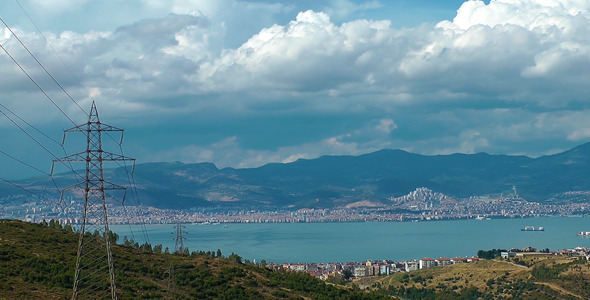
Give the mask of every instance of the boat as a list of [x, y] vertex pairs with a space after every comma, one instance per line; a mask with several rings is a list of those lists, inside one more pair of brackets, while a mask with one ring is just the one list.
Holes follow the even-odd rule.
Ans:
[[577, 233], [579, 234], [577, 235], [582, 236], [590, 236], [590, 231], [582, 231]]
[[537, 227], [531, 226], [527, 226], [523, 228], [522, 227], [521, 231], [545, 231], [544, 227]]

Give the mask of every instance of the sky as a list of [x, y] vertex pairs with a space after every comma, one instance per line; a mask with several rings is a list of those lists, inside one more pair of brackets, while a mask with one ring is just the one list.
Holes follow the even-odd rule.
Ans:
[[[211, 162], [220, 167], [248, 168], [275, 162], [285, 163], [327, 155], [358, 155], [384, 149], [399, 149], [427, 155], [485, 152], [495, 154], [538, 156], [557, 153], [590, 141], [590, 0], [501, 0], [479, 1], [398, 0], [269, 1], [205, 0], [8, 0], [0, 2], [0, 15], [13, 32], [0, 23], [0, 43], [10, 55], [0, 49], [0, 107], [10, 118], [0, 113], [0, 177], [21, 177], [50, 169], [54, 158], [84, 150], [84, 141], [68, 137], [64, 148], [60, 148], [64, 130], [85, 122], [92, 102], [96, 102], [102, 122], [125, 129], [124, 154], [136, 158], [138, 163], [162, 161]], [[55, 83], [27, 52], [27, 48], [59, 84]]]

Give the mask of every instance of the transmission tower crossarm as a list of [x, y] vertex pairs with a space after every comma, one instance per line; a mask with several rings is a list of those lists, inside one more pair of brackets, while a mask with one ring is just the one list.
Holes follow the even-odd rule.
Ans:
[[97, 130], [104, 132], [122, 132], [125, 130], [120, 128], [119, 128], [102, 123], [98, 122], [87, 122], [87, 123], [76, 126], [69, 129], [64, 130], [65, 133], [74, 132], [86, 132], [90, 131], [89, 126], [92, 125], [96, 124], [100, 124], [100, 128]]
[[[135, 167], [135, 159], [104, 151], [102, 147], [102, 134], [109, 131], [123, 131], [121, 129], [100, 123], [95, 103], [93, 102], [88, 122], [65, 131], [64, 136], [66, 132], [83, 132], [86, 136], [87, 143], [86, 151], [64, 157], [52, 162], [86, 162], [85, 180], [63, 190], [79, 190], [84, 192], [84, 208], [80, 232], [72, 299], [76, 299], [86, 290], [94, 290], [102, 286], [107, 280], [110, 284], [110, 295], [112, 299], [117, 299], [114, 267], [109, 236], [110, 231], [109, 226], [105, 190], [125, 190], [126, 188], [104, 180], [104, 162], [133, 161]], [[106, 278], [101, 276], [97, 279], [98, 270], [93, 270], [99, 260], [107, 265], [108, 271]], [[85, 231], [92, 229], [100, 234], [86, 236]], [[104, 294], [98, 298], [107, 298]]]
[[87, 161], [91, 159], [88, 153], [101, 153], [101, 161], [135, 161], [136, 159], [117, 154], [109, 152], [105, 152], [101, 150], [89, 150], [82, 152], [63, 157], [59, 159], [53, 160], [53, 162], [78, 161]]
[[[122, 186], [106, 181], [102, 180], [103, 186], [100, 188], [103, 190], [125, 190], [128, 188], [123, 186]], [[72, 185], [62, 189], [63, 191], [67, 191], [80, 189], [84, 189], [88, 183], [88, 182], [84, 181]]]
[[[91, 155], [89, 155], [89, 152], [94, 152], [90, 150], [88, 151], [82, 152], [74, 154], [68, 156], [53, 160], [50, 172], [50, 175], [53, 175], [55, 167], [55, 163], [76, 162], [87, 161], [91, 161], [92, 159]], [[100, 160], [104, 162], [105, 161], [121, 161], [125, 162], [129, 161], [133, 162], [131, 168], [130, 172], [127, 165], [124, 166], [125, 171], [130, 173], [134, 173], [136, 159], [113, 153], [101, 151]]]

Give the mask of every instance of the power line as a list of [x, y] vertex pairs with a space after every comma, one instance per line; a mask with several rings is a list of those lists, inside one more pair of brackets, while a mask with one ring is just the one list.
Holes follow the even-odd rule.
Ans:
[[21, 70], [34, 84], [46, 97], [47, 99], [51, 101], [54, 105], [71, 123], [75, 125], [76, 124], [62, 109], [47, 93], [29, 74], [24, 68], [8, 51], [2, 44], [0, 44], [0, 48], [4, 49], [3, 50], [12, 60]]
[[[128, 183], [131, 188], [132, 193], [132, 199], [136, 201], [134, 203], [139, 211], [142, 207], [139, 198], [137, 190], [137, 184], [136, 184], [133, 171], [130, 172], [128, 167], [125, 161], [123, 161], [123, 166], [117, 162], [117, 163], [126, 173], [128, 179]], [[147, 229], [145, 223], [145, 219], [140, 211], [137, 216], [140, 220], [140, 224], [142, 233], [146, 242], [150, 243], [148, 234], [147, 233]], [[124, 156], [123, 150], [120, 144], [121, 155]], [[129, 228], [133, 236], [134, 235], [131, 226]], [[126, 203], [123, 203], [124, 208]], [[125, 208], [125, 213], [127, 212]], [[130, 217], [126, 214], [128, 218]]]
[[40, 172], [46, 175], [51, 176], [50, 174], [42, 170], [27, 163], [5, 152], [1, 150], [0, 149], [0, 153], [3, 154], [8, 157], [30, 168]]
[[[34, 137], [27, 131], [23, 128], [9, 116], [1, 109], [0, 108], [0, 113], [2, 114], [9, 120], [24, 133], [31, 139], [35, 142], [48, 153], [53, 157], [58, 160], [58, 157], [54, 154], [45, 146]], [[74, 169], [63, 162], [62, 163], [62, 164], [71, 170], [75, 176], [81, 177]]]
[[[4, 20], [1, 16], [0, 19], [5, 26], [18, 41], [29, 54], [45, 72], [53, 81], [76, 105], [84, 114], [88, 116], [88, 114], [78, 103], [65, 89], [37, 58], [29, 49], [12, 29]], [[15, 63], [37, 87], [71, 123], [76, 124], [43, 89], [26, 71], [7, 50], [0, 43], [0, 46]], [[65, 63], [57, 53], [32, 19], [18, 0], [16, 0], [17, 3], [50, 47], [59, 58], [68, 70], [73, 75]], [[64, 153], [67, 157], [67, 152], [63, 146], [63, 143], [61, 144], [42, 132], [2, 105], [6, 109], [22, 121], [52, 141], [60, 145]], [[73, 171], [75, 176], [82, 177], [74, 171], [70, 161], [70, 169]], [[79, 80], [78, 83], [82, 86]]]
[[[19, 42], [42, 68], [70, 99], [88, 116], [88, 114], [73, 98], [44, 66], [28, 48], [10, 27], [0, 16], [0, 19], [6, 27], [15, 37]], [[53, 50], [54, 54], [58, 57], [64, 66], [70, 73], [73, 78], [79, 83], [81, 87], [85, 88], [78, 79], [68, 67], [63, 60], [55, 50], [51, 44], [25, 9], [18, 0], [15, 0], [23, 12], [39, 33], [43, 38], [49, 47]], [[122, 140], [122, 135], [121, 137], [121, 141], [118, 142], [122, 155], [123, 155], [121, 146]], [[129, 178], [129, 172], [127, 166], [124, 166], [128, 176]], [[114, 138], [108, 133], [110, 132], [105, 132], [110, 138], [114, 140]], [[29, 126], [33, 126], [31, 125], [25, 121]], [[12, 60], [16, 63], [15, 59]], [[52, 101], [54, 104], [56, 103]]]
[[1, 107], [5, 110], [9, 112], [21, 121], [29, 126], [39, 133], [55, 143], [59, 145], [61, 145], [61, 143], [52, 138], [48, 135], [43, 132], [28, 122], [12, 111], [2, 104], [0, 104]]
[[[59, 192], [59, 188], [53, 176], [52, 175], [21, 160], [1, 150], [0, 149], [0, 153], [28, 167], [38, 171], [50, 177], [53, 184]], [[34, 192], [7, 180], [2, 178], [0, 178], [1, 179], [6, 182], [20, 189], [37, 196], [45, 199], [51, 202], [55, 202], [41, 196]], [[45, 186], [42, 188], [45, 189]]]
[[[5, 152], [0, 149], [0, 152], [7, 157], [22, 164], [43, 174], [48, 175], [52, 182], [54, 187], [58, 190], [60, 190], [52, 174], [46, 172], [28, 163]], [[21, 121], [29, 126], [50, 140], [59, 145], [61, 146], [65, 153], [65, 148], [58, 142], [25, 120], [2, 104], [0, 104], [0, 107], [9, 112]], [[0, 108], [0, 112], [4, 115], [15, 125], [28, 136], [46, 150], [49, 150], [40, 143], [40, 142], [35, 139], [23, 128], [19, 126], [16, 122], [6, 115], [4, 111]], [[32, 194], [39, 195], [27, 189], [12, 183], [12, 185], [17, 186], [19, 189], [24, 190]], [[52, 200], [46, 199], [50, 202]], [[47, 151], [52, 155], [50, 151]], [[74, 170], [74, 176], [76, 173]], [[73, 170], [73, 166], [71, 169]]]
[[82, 108], [65, 89], [54, 77], [37, 58], [22, 41], [16, 34], [9, 25], [5, 22], [3, 18], [0, 17], [0, 20], [23, 47], [37, 63], [53, 81], [54, 83], [60, 87], [60, 88], [86, 115], [88, 115]]
[[[87, 123], [73, 127], [64, 132], [83, 132], [87, 137], [87, 143], [85, 151], [56, 160], [59, 161], [86, 162], [85, 180], [72, 186], [71, 189], [78, 189], [84, 191], [84, 207], [79, 237], [72, 299], [78, 299], [78, 295], [83, 295], [83, 290], [97, 290], [104, 287], [103, 282], [110, 282], [110, 287], [100, 298], [106, 298], [109, 293], [112, 299], [117, 299], [114, 265], [111, 249], [111, 241], [105, 194], [105, 190], [115, 190], [124, 188], [104, 180], [104, 170], [103, 162], [114, 161], [135, 160], [126, 157], [103, 151], [102, 142], [102, 133], [110, 131], [123, 131], [121, 129], [101, 123], [95, 104], [93, 101]], [[93, 229], [100, 234], [85, 236], [86, 230]], [[97, 280], [93, 274], [102, 272], [101, 278]]]
[[[16, 0], [17, 3], [21, 9], [33, 25], [37, 30], [37, 31], [45, 41], [46, 43], [61, 62], [62, 64], [70, 74], [83, 89], [88, 93], [88, 92], [82, 84], [74, 74], [62, 58], [58, 53], [53, 47], [52, 45], [30, 16], [25, 9], [18, 0]], [[71, 100], [75, 102], [78, 107], [83, 111], [85, 115], [89, 115], [88, 114], [72, 97], [68, 94]]]
[[[29, 49], [24, 43], [5, 21], [0, 17], [1, 21], [29, 54], [53, 81], [70, 99], [85, 115], [90, 116], [45, 67]], [[88, 92], [64, 61], [27, 12], [18, 0], [15, 1], [54, 53], [59, 59], [70, 74], [87, 93]], [[27, 72], [23, 66], [13, 57], [5, 47], [0, 44], [4, 51], [23, 72], [37, 87], [70, 122], [75, 123], [67, 114]], [[130, 172], [125, 160], [123, 160], [123, 168], [127, 175], [129, 184], [132, 186], [132, 195], [136, 205], [140, 207], [139, 199], [133, 171]], [[52, 141], [56, 143], [60, 144], [67, 158], [73, 158], [77, 155], [72, 156], [68, 156], [64, 147], [63, 142], [61, 144], [48, 136], [2, 105], [8, 111], [25, 123]], [[57, 157], [25, 130], [3, 112], [2, 113], [16, 126], [55, 158]], [[57, 159], [54, 161], [59, 161], [72, 171], [75, 176], [82, 178], [82, 176], [75, 171], [72, 165], [72, 160], [65, 160], [70, 164], [69, 168], [64, 160]], [[146, 240], [149, 244], [149, 239], [143, 216], [140, 213], [141, 222], [143, 234]], [[118, 143], [121, 152], [121, 156], [112, 156], [109, 158], [120, 158], [124, 157], [122, 145], [123, 135]], [[106, 129], [104, 133], [116, 142]], [[50, 175], [57, 188], [53, 177], [53, 167]], [[125, 207], [124, 199], [122, 205]], [[90, 133], [87, 133], [90, 140]]]
[[2, 177], [0, 177], [0, 179], [8, 184], [13, 186], [26, 192], [36, 196], [40, 198], [44, 199], [50, 202], [55, 202], [50, 199], [46, 197], [40, 195], [19, 185], [16, 184]]
[[[25, 120], [17, 114], [9, 109], [5, 106], [2, 104], [0, 104], [0, 107], [9, 112], [17, 118], [22, 122], [26, 124], [45, 137], [60, 146], [66, 156], [67, 156], [67, 152], [64, 147], [63, 144], [57, 141], [36, 127]], [[82, 178], [80, 175], [76, 174], [76, 173], [73, 169], [71, 162], [70, 163], [69, 169], [73, 171], [73, 175]], [[52, 174], [47, 173], [43, 171], [40, 172], [44, 172], [42, 173], [49, 175], [56, 186], [57, 188], [57, 184], [56, 184]], [[17, 160], [17, 161], [35, 169], [41, 171], [36, 168], [26, 164], [24, 162]], [[29, 137], [31, 138], [30, 134]], [[15, 123], [14, 121], [13, 124]]]

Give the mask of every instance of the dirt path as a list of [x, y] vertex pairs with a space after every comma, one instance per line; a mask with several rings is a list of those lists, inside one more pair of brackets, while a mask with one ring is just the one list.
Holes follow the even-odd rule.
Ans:
[[581, 299], [585, 299], [585, 298], [579, 295], [566, 290], [559, 286], [551, 283], [541, 282], [535, 282], [535, 284], [545, 285], [546, 286], [550, 287], [550, 288], [560, 292], [560, 293], [570, 295]]

